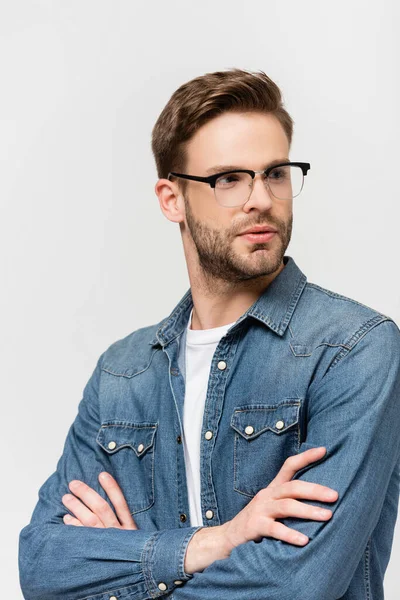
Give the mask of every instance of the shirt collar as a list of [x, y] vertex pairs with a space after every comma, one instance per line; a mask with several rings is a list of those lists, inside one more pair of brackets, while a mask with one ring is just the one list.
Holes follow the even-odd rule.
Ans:
[[[285, 332], [307, 281], [305, 274], [299, 268], [291, 256], [283, 256], [285, 266], [259, 297], [235, 323], [228, 331], [236, 327], [245, 318], [252, 317], [263, 323], [281, 337]], [[162, 321], [154, 337], [148, 344], [165, 346], [182, 333], [187, 324], [193, 302], [190, 287], [168, 317]]]

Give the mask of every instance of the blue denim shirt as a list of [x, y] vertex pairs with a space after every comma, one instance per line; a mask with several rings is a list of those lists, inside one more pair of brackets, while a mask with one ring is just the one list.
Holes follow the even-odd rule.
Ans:
[[[182, 439], [184, 389], [184, 334], [193, 303], [190, 288], [167, 318], [155, 325], [143, 327], [110, 345], [101, 355], [86, 386], [54, 473], [42, 484], [30, 523], [21, 530], [19, 540], [20, 583], [26, 600], [138, 600], [168, 596], [175, 600], [240, 600], [379, 600], [383, 598], [383, 578], [390, 556], [399, 500], [400, 432], [400, 330], [392, 319], [369, 307], [307, 281], [292, 257], [284, 256], [285, 267], [250, 308], [229, 329], [216, 348], [210, 370], [201, 437], [201, 507], [205, 527], [220, 525], [233, 518], [254, 496], [274, 478], [287, 457], [313, 447], [326, 446], [327, 454], [319, 461], [298, 471], [294, 478], [326, 485], [338, 491], [337, 502], [301, 501], [333, 510], [332, 519], [323, 522], [289, 517], [279, 521], [309, 536], [309, 543], [301, 547], [267, 537], [237, 546], [227, 559], [216, 561], [203, 571], [190, 576], [183, 570], [186, 547], [199, 526], [191, 528]], [[67, 526], [61, 518], [68, 512], [61, 499], [73, 478], [83, 480], [111, 504], [97, 478], [102, 470], [110, 471], [121, 487], [139, 530]], [[206, 431], [214, 432], [210, 440], [204, 437]], [[245, 433], [250, 424], [255, 431]]]

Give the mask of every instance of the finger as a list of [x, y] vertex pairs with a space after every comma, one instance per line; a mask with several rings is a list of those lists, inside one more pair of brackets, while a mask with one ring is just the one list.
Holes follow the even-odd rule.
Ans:
[[[83, 505], [80, 506], [75, 503], [75, 507], [79, 509], [80, 513], [76, 515], [84, 525], [91, 526], [120, 527], [120, 524], [114, 512], [105, 499], [104, 499], [93, 489], [83, 482], [78, 480], [73, 480], [69, 485], [70, 490], [82, 501]], [[85, 505], [87, 508], [85, 511]]]
[[326, 486], [316, 483], [299, 480], [293, 480], [274, 487], [270, 491], [268, 487], [264, 489], [269, 491], [269, 498], [277, 499], [284, 498], [298, 498], [331, 502], [338, 500], [338, 492], [335, 490]]
[[63, 518], [64, 523], [68, 525], [81, 526], [83, 526], [81, 522], [77, 519], [68, 514], [65, 514]]
[[274, 508], [270, 511], [269, 516], [275, 519], [278, 518], [295, 517], [304, 519], [319, 520], [326, 521], [332, 517], [332, 510], [326, 509], [316, 506], [306, 504], [290, 498], [286, 498], [281, 500], [277, 500], [274, 504]]
[[138, 529], [138, 528], [131, 514], [125, 498], [119, 485], [115, 479], [111, 475], [106, 472], [102, 472], [99, 476], [99, 480], [103, 488], [111, 501], [121, 524], [126, 529]]
[[303, 546], [308, 543], [309, 539], [308, 537], [297, 531], [292, 529], [281, 523], [277, 521], [273, 521], [270, 527], [270, 530], [268, 536], [280, 540], [287, 542], [294, 545]]
[[326, 453], [326, 447], [319, 447], [307, 450], [301, 453], [290, 456], [283, 464], [280, 470], [276, 476], [271, 482], [268, 487], [278, 485], [291, 480], [297, 471], [313, 462], [321, 459]]
[[85, 506], [79, 499], [74, 496], [70, 494], [66, 494], [62, 497], [62, 501], [65, 507], [69, 509], [77, 519], [78, 518], [83, 525], [89, 527], [97, 527], [104, 528], [104, 525], [100, 518]]

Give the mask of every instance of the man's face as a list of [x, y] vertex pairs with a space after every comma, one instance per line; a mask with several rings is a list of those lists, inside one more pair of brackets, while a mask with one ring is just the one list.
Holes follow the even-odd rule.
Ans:
[[[292, 224], [292, 200], [282, 200], [274, 198], [266, 186], [261, 175], [256, 176], [250, 198], [243, 206], [229, 207], [221, 206], [216, 202], [213, 189], [206, 183], [189, 181], [184, 199], [185, 207], [185, 218], [181, 224], [182, 236], [187, 235], [186, 245], [189, 249], [189, 258], [194, 249], [200, 266], [205, 274], [229, 282], [239, 282], [274, 273], [282, 264], [282, 260], [291, 238]], [[230, 112], [218, 116], [200, 128], [188, 144], [188, 163], [185, 173], [207, 177], [209, 168], [219, 165], [233, 165], [239, 168], [258, 170], [265, 169], [270, 162], [276, 159], [288, 160], [289, 142], [277, 118], [269, 114], [253, 113], [236, 113]], [[271, 239], [263, 243], [249, 241], [239, 233], [255, 225], [270, 225], [278, 231]]]

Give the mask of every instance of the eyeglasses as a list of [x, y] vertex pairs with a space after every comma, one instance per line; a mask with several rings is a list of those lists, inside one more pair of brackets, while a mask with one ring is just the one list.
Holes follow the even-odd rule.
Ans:
[[296, 162], [284, 162], [269, 167], [265, 170], [257, 171], [242, 169], [218, 173], [207, 177], [203, 177], [172, 172], [168, 173], [168, 180], [172, 176], [185, 179], [207, 183], [214, 189], [214, 194], [217, 202], [221, 205], [227, 207], [241, 206], [247, 202], [253, 190], [254, 179], [256, 174], [263, 174], [265, 184], [275, 198], [282, 200], [290, 200], [300, 194], [304, 184], [304, 177], [310, 168], [310, 163]]

